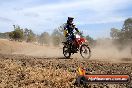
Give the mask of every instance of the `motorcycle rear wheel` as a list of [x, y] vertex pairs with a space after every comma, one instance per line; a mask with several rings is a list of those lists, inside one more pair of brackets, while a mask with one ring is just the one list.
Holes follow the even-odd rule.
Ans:
[[70, 58], [71, 56], [71, 52], [70, 52], [68, 47], [64, 46], [63, 49], [63, 54], [66, 58]]

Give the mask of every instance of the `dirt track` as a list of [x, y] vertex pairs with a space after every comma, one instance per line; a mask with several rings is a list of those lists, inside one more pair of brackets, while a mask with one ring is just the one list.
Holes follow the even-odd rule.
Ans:
[[[60, 53], [59, 51], [55, 53], [51, 54], [45, 50], [49, 49], [48, 48], [44, 46], [33, 45], [24, 43], [18, 43], [5, 40], [1, 40], [0, 45], [0, 87], [3, 88], [19, 88], [17, 87], [26, 88], [72, 88], [70, 87], [75, 88], [74, 81], [77, 75], [77, 69], [80, 65], [91, 69], [93, 74], [129, 74], [132, 78], [132, 66], [131, 59], [129, 58], [121, 58], [120, 61], [116, 62], [115, 61], [106, 59], [107, 60], [92, 57], [91, 59], [87, 60], [80, 59], [80, 57], [78, 58], [74, 55], [72, 59], [65, 59], [62, 55], [58, 56]], [[90, 84], [89, 83], [88, 88], [104, 88], [105, 85], [106, 87], [107, 88], [127, 88], [131, 86], [132, 86], [132, 80], [131, 83], [127, 84]], [[53, 47], [52, 46], [53, 51], [51, 52], [55, 52], [57, 48]], [[35, 54], [33, 50], [37, 50], [38, 54]], [[45, 49], [43, 52], [40, 50]], [[50, 55], [49, 57], [47, 56]]]

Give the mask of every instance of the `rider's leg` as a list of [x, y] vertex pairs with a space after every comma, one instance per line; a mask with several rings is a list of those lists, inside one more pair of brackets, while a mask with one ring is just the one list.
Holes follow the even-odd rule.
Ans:
[[72, 41], [72, 48], [74, 52], [77, 52], [76, 39], [74, 35], [74, 33], [71, 37]]

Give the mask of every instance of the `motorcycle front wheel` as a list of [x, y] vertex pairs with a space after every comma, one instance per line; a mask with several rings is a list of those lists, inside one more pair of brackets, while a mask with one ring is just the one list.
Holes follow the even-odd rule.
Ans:
[[83, 58], [85, 59], [89, 59], [91, 56], [91, 51], [89, 46], [85, 44], [84, 44], [82, 45], [81, 45], [80, 49], [80, 53]]

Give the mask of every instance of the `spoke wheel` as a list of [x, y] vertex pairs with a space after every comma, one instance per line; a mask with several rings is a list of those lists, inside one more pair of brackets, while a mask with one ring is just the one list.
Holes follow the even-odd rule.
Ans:
[[64, 46], [63, 49], [63, 54], [66, 58], [70, 58], [71, 56], [71, 55], [70, 51], [68, 47]]
[[91, 51], [88, 45], [84, 44], [82, 45], [81, 45], [80, 49], [80, 53], [83, 58], [88, 59], [91, 57]]

